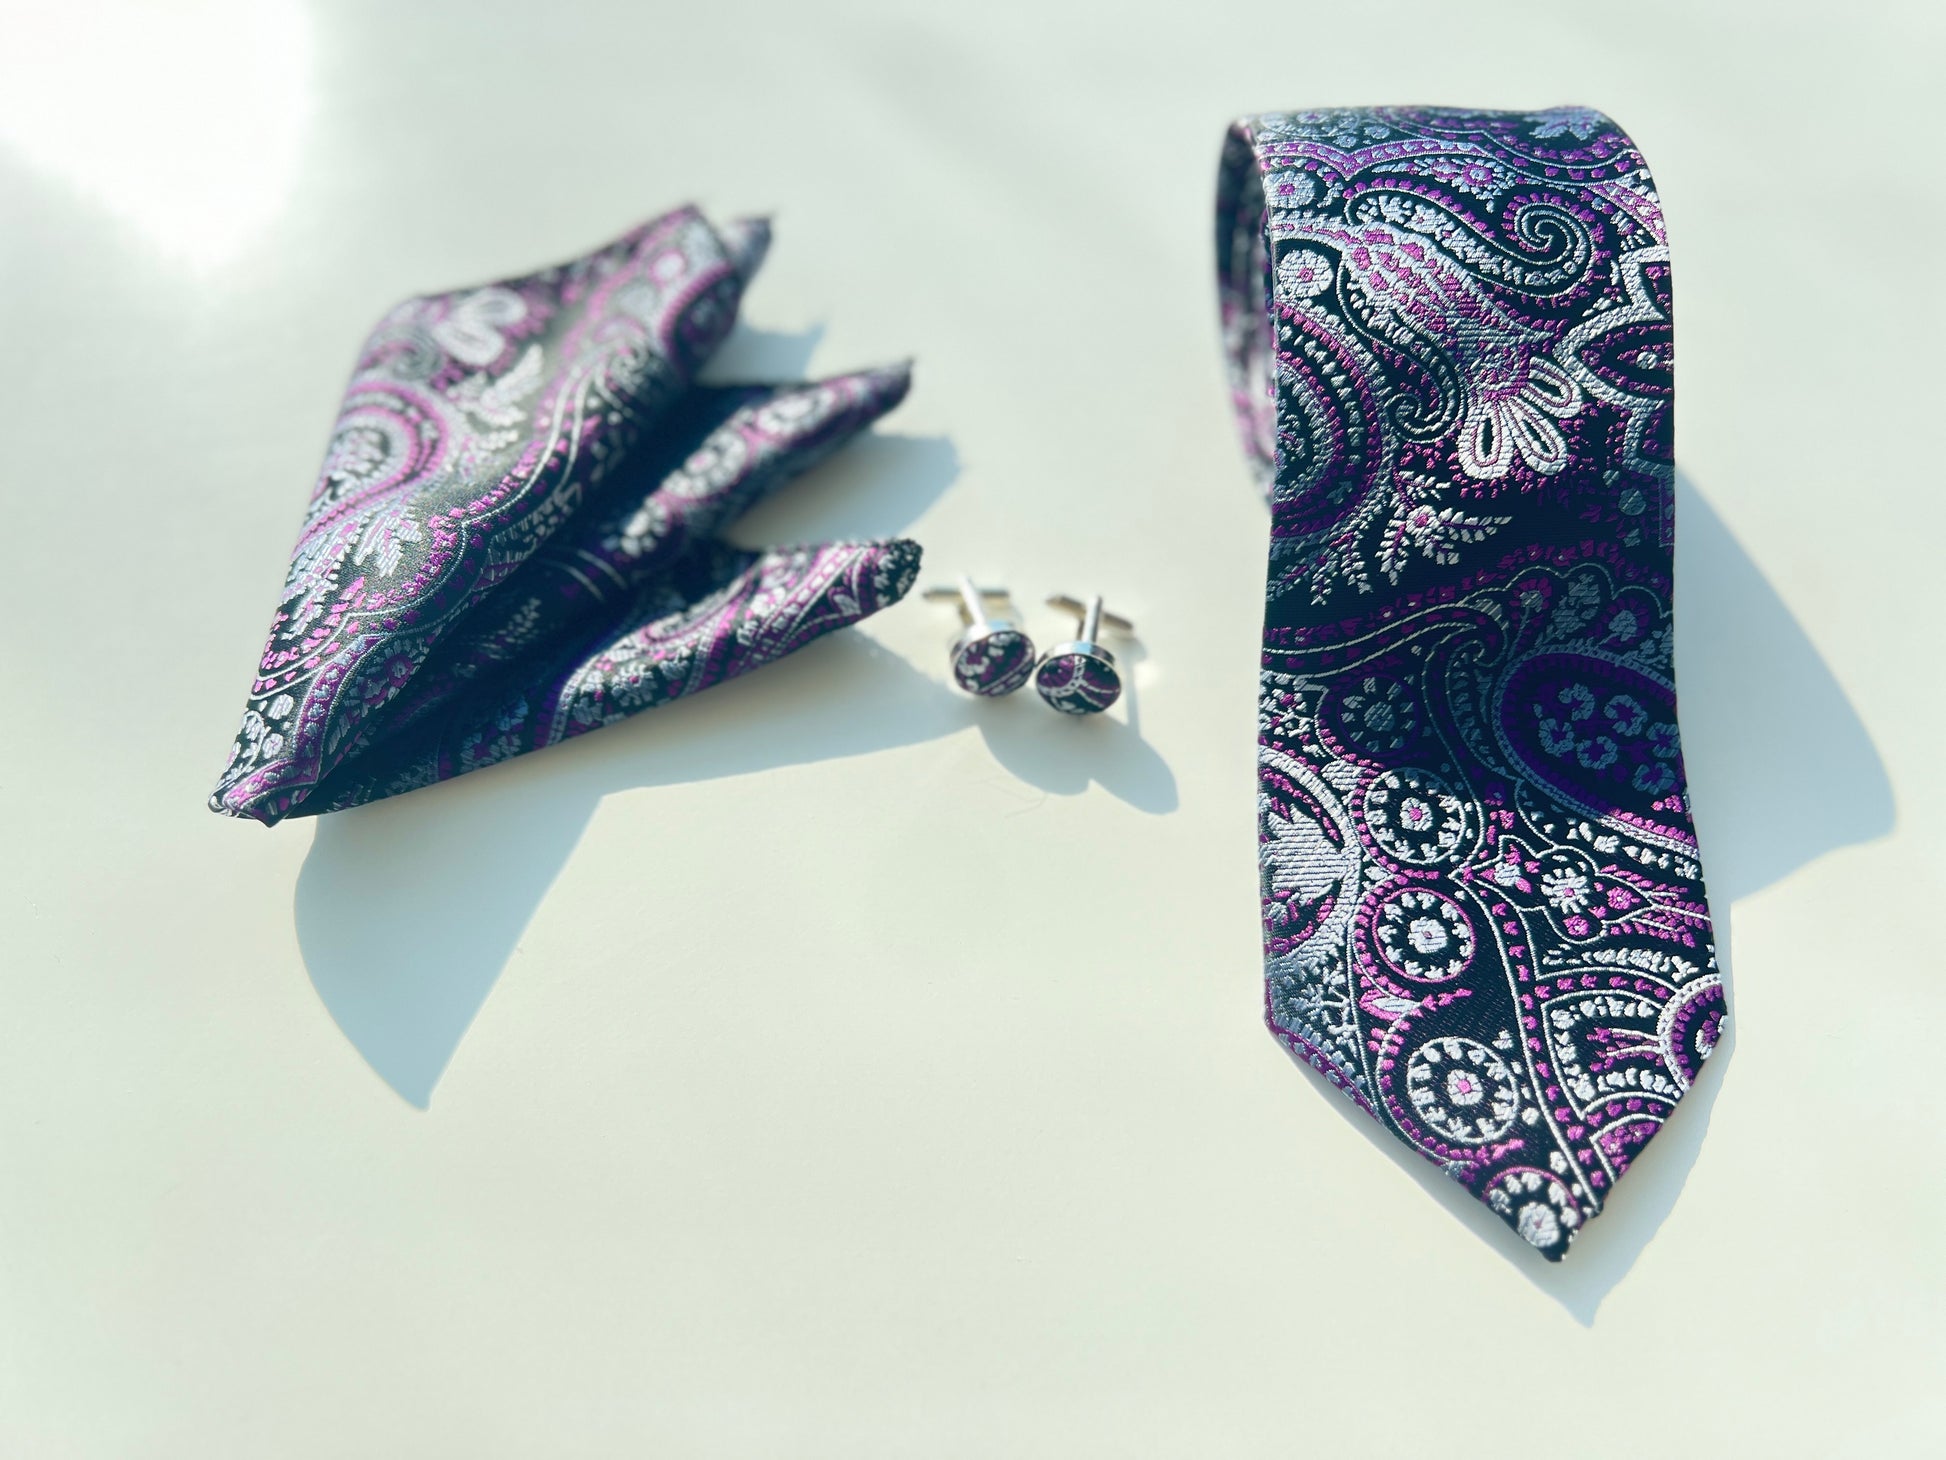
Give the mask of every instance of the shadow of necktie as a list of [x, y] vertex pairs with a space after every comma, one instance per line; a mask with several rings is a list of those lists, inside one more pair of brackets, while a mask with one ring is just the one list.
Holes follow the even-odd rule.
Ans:
[[1780, 597], [1687, 476], [1677, 475], [1676, 650], [1683, 748], [1712, 901], [1722, 909], [1784, 878], [1825, 852], [1887, 836], [1896, 824], [1893, 788], [1871, 737], [1833, 673]]
[[[913, 744], [957, 731], [972, 721], [965, 702], [859, 634], [824, 640], [750, 677], [562, 747], [408, 796], [321, 818], [296, 891], [298, 942], [319, 995], [354, 1046], [400, 1096], [421, 1108], [605, 794], [626, 788], [723, 777]], [[1677, 651], [1684, 753], [1716, 918], [1719, 958], [1731, 983], [1730, 907], [1830, 851], [1890, 833], [1896, 819], [1892, 788], [1870, 735], [1804, 629], [1705, 498], [1678, 474]], [[1586, 1324], [1672, 1211], [1699, 1151], [1735, 1040], [1735, 1022], [1663, 1133], [1643, 1152], [1566, 1264], [1544, 1263], [1476, 1200], [1360, 1115], [1352, 1124], [1451, 1213]], [[1019, 724], [978, 721], [991, 749], [1024, 780], [1060, 794], [1084, 789], [1091, 772], [1067, 761], [1074, 728], [1037, 715]], [[1095, 727], [1106, 745], [1093, 746], [1092, 776], [1132, 805], [1156, 813], [1174, 809], [1174, 779], [1141, 740], [1132, 723]]]
[[[1870, 735], [1832, 671], [1778, 593], [1686, 474], [1676, 478], [1675, 649], [1683, 753], [1715, 926], [1717, 950], [1732, 1014], [1720, 1044], [1663, 1130], [1639, 1155], [1565, 1263], [1546, 1263], [1476, 1199], [1360, 1114], [1350, 1117], [1362, 1133], [1466, 1226], [1586, 1325], [1655, 1235], [1681, 1193], [1707, 1133], [1714, 1102], [1735, 1048], [1736, 1025], [1730, 914], [1733, 905], [1833, 850], [1887, 835], [1896, 822], [1893, 789]], [[1322, 1093], [1339, 1102], [1344, 1098], [1300, 1062]]]

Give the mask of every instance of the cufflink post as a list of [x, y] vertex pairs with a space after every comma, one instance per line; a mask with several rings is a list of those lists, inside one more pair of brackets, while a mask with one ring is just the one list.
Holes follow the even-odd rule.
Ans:
[[1134, 626], [1129, 619], [1105, 611], [1103, 597], [1098, 594], [1085, 602], [1068, 595], [1051, 595], [1046, 601], [1049, 606], [1077, 615], [1080, 621], [1078, 639], [1053, 646], [1041, 659], [1035, 673], [1035, 687], [1049, 706], [1063, 713], [1082, 717], [1106, 711], [1120, 696], [1123, 684], [1113, 655], [1097, 642], [1103, 626], [1121, 633], [1133, 634]]
[[1046, 598], [1047, 605], [1075, 614], [1082, 620], [1080, 641], [1095, 642], [1103, 625], [1120, 633], [1133, 634], [1136, 627], [1129, 619], [1104, 611], [1102, 595], [1096, 594], [1086, 603], [1071, 596], [1058, 594]]
[[962, 575], [955, 584], [930, 586], [923, 590], [923, 597], [932, 601], [958, 601], [964, 622], [970, 627], [982, 627], [996, 622], [987, 614], [986, 605], [988, 601], [1005, 602], [1011, 597], [1005, 588], [977, 587], [969, 575]]

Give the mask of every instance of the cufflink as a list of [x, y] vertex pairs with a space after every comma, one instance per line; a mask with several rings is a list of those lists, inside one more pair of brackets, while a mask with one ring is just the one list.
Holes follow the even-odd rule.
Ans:
[[1034, 674], [1035, 688], [1052, 708], [1068, 715], [1090, 715], [1107, 710], [1121, 695], [1122, 681], [1113, 655], [1096, 641], [1103, 626], [1122, 633], [1133, 633], [1134, 625], [1127, 619], [1105, 612], [1100, 594], [1085, 603], [1064, 594], [1048, 597], [1047, 605], [1075, 614], [1081, 620], [1077, 639], [1053, 645], [1041, 659]]
[[937, 586], [924, 589], [924, 598], [935, 601], [957, 600], [966, 628], [951, 646], [950, 661], [954, 682], [966, 693], [986, 697], [1004, 696], [1021, 688], [1033, 673], [1036, 660], [1035, 647], [1030, 637], [1010, 621], [989, 617], [985, 609], [988, 600], [1006, 601], [1005, 589], [976, 587], [970, 577], [962, 576], [956, 586]]

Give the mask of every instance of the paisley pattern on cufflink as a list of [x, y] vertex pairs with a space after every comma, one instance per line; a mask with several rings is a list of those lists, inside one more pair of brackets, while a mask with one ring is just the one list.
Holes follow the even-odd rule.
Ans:
[[952, 664], [952, 673], [956, 684], [967, 693], [985, 697], [1005, 696], [1019, 690], [1032, 674], [1036, 663], [1035, 645], [1027, 635], [1011, 627], [995, 627], [986, 632], [963, 639], [956, 649]]
[[1113, 663], [1103, 655], [1079, 652], [1061, 652], [1057, 650], [1044, 657], [1035, 676], [1035, 687], [1047, 705], [1064, 714], [1083, 716], [1106, 711], [1120, 698], [1123, 683]]

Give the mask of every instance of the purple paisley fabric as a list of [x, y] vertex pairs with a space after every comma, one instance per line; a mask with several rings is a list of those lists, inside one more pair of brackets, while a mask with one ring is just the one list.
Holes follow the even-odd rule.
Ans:
[[1716, 1043], [1726, 1013], [1681, 759], [1672, 668], [1672, 350], [1669, 259], [1661, 209], [1643, 156], [1611, 119], [1580, 107], [1517, 114], [1397, 107], [1247, 117], [1228, 134], [1218, 187], [1217, 250], [1223, 327], [1245, 447], [1273, 505], [1260, 701], [1260, 840], [1268, 1023], [1277, 1037], [1401, 1140], [1467, 1187], [1546, 1257], [1559, 1259], [1683, 1097]]
[[764, 553], [731, 547], [716, 534], [761, 498], [835, 451], [904, 398], [910, 377], [904, 366], [787, 386], [700, 387], [693, 376], [733, 325], [742, 292], [769, 246], [767, 225], [743, 221], [720, 229], [683, 207], [570, 264], [479, 288], [407, 301], [383, 319], [359, 357], [229, 761], [210, 802], [215, 811], [266, 822], [358, 805], [500, 761], [731, 678], [899, 600], [915, 578], [920, 549], [910, 542], [833, 543]]
[[1036, 666], [1035, 649], [1031, 639], [1021, 631], [1010, 627], [999, 627], [974, 638], [956, 653], [952, 666], [955, 682], [967, 693], [984, 697], [1000, 697], [1015, 692], [1028, 682]]
[[1052, 653], [1040, 666], [1036, 679], [1037, 688], [1045, 702], [1061, 713], [1079, 716], [1101, 713], [1111, 707], [1120, 697], [1122, 686], [1119, 675], [1112, 667], [1089, 655], [1078, 653]]

